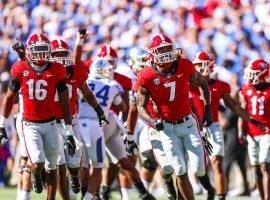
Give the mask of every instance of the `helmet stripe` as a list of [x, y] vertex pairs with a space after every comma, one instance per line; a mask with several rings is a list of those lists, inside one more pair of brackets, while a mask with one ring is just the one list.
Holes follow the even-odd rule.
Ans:
[[38, 34], [37, 33], [38, 41], [42, 41], [41, 36], [42, 35]]
[[162, 34], [159, 34], [160, 39], [161, 38], [163, 44], [165, 41], [165, 39]]
[[60, 39], [57, 39], [58, 44], [61, 49], [62, 45], [62, 44]]

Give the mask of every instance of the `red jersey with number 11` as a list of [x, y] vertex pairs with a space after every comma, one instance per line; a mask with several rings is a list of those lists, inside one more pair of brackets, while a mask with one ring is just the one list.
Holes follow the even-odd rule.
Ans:
[[55, 103], [54, 99], [56, 91], [57, 85], [60, 81], [66, 79], [66, 71], [64, 66], [60, 64], [56, 63], [49, 63], [47, 68], [45, 68], [42, 72], [38, 73], [31, 67], [30, 67], [26, 61], [20, 61], [15, 63], [12, 67], [11, 72], [11, 77], [17, 79], [21, 86], [21, 92], [23, 99], [23, 118], [26, 120], [35, 121], [46, 120], [51, 118], [55, 116]]
[[[247, 103], [246, 108], [252, 117], [256, 118], [258, 120], [270, 129], [270, 85], [266, 88], [262, 90], [257, 90], [250, 84], [246, 84], [242, 86], [241, 92], [246, 102]], [[248, 123], [248, 134], [253, 137], [256, 136], [262, 135], [265, 133], [255, 125], [251, 123]], [[269, 131], [268, 134], [270, 134]]]
[[189, 60], [185, 59], [181, 59], [176, 62], [174, 67], [175, 71], [169, 75], [164, 75], [159, 73], [154, 67], [147, 67], [141, 70], [136, 80], [136, 85], [146, 88], [157, 107], [157, 109], [161, 118], [167, 121], [175, 121], [191, 113], [191, 106], [189, 98], [189, 85], [190, 79], [192, 74], [196, 71], [194, 65]]

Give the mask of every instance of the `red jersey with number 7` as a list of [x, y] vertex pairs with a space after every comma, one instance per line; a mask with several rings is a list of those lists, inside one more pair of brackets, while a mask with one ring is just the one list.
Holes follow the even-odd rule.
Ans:
[[[247, 104], [246, 103], [246, 108], [252, 117], [256, 118], [258, 120], [263, 124], [268, 127], [269, 131], [270, 130], [270, 85], [266, 88], [262, 90], [257, 90], [250, 84], [246, 84], [242, 86], [241, 93], [243, 96]], [[248, 134], [253, 137], [255, 136], [264, 135], [264, 131], [260, 129], [255, 125], [251, 123], [247, 123], [248, 127]], [[267, 133], [270, 134], [269, 132]]]
[[11, 77], [17, 79], [21, 86], [21, 92], [23, 99], [23, 118], [26, 120], [35, 121], [46, 120], [51, 118], [55, 116], [55, 101], [54, 101], [57, 85], [61, 80], [66, 80], [66, 71], [64, 66], [60, 64], [56, 63], [49, 63], [47, 67], [43, 70], [39, 72], [32, 68], [28, 62], [24, 61], [20, 61], [15, 63], [12, 67], [11, 72]]
[[161, 118], [167, 121], [174, 121], [178, 120], [187, 115], [191, 113], [191, 106], [189, 98], [189, 87], [191, 75], [196, 72], [194, 65], [189, 60], [185, 59], [181, 59], [174, 62], [173, 65], [173, 70], [171, 74], [165, 75], [158, 72], [154, 66], [147, 67], [141, 70], [136, 80], [136, 85], [146, 88], [157, 107], [157, 109]]

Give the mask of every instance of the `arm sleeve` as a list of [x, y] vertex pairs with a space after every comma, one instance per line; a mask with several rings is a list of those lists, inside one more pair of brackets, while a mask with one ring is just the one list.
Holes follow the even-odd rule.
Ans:
[[18, 93], [18, 92], [20, 89], [21, 85], [17, 79], [15, 78], [11, 78], [9, 82], [9, 88], [12, 92], [17, 93]]
[[57, 85], [57, 92], [59, 93], [63, 92], [68, 89], [65, 82], [65, 79], [61, 80], [60, 80]]

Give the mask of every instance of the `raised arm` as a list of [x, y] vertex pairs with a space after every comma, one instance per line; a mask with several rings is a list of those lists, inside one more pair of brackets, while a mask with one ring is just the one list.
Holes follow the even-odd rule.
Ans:
[[74, 64], [78, 64], [82, 62], [81, 58], [82, 54], [82, 48], [84, 41], [87, 36], [87, 29], [85, 28], [80, 28], [78, 31], [75, 43], [73, 54], [73, 62]]

